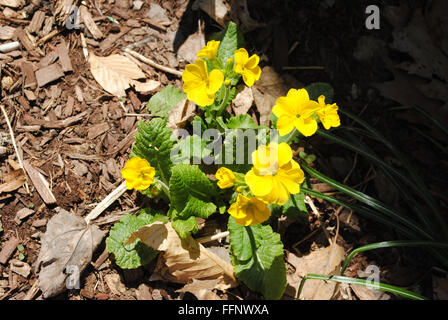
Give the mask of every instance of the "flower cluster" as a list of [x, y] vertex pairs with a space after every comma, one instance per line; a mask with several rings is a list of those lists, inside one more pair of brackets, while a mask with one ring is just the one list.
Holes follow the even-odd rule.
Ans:
[[[228, 87], [231, 83], [228, 77], [230, 71], [242, 77], [245, 84], [249, 87], [253, 85], [255, 81], [259, 79], [261, 74], [261, 69], [258, 65], [260, 58], [255, 54], [249, 57], [248, 52], [243, 47], [234, 52], [234, 59], [230, 57], [223, 66], [217, 58], [220, 41], [211, 40], [197, 54], [199, 58], [192, 64], [187, 65], [182, 75], [183, 85], [183, 91], [187, 94], [187, 98], [202, 107], [210, 106], [215, 100], [216, 93], [219, 91], [223, 84]], [[228, 70], [227, 66], [233, 65], [233, 70]]]
[[[289, 199], [291, 194], [296, 194], [300, 192], [300, 186], [304, 179], [304, 174], [299, 165], [292, 157], [292, 151], [289, 145], [285, 143], [278, 144], [274, 142], [266, 146], [262, 146], [252, 153], [252, 159], [253, 167], [245, 174], [243, 184], [248, 187], [249, 191], [247, 197], [238, 193], [236, 202], [231, 205], [228, 211], [235, 219], [239, 223], [246, 226], [261, 223], [267, 220], [270, 216], [269, 204], [284, 205]], [[221, 168], [215, 173], [218, 180], [218, 186], [223, 189], [234, 186], [235, 178], [235, 173], [226, 168]], [[237, 193], [244, 188], [240, 183], [235, 184]]]
[[122, 176], [126, 181], [126, 186], [128, 190], [133, 189], [142, 191], [147, 189], [154, 182], [155, 170], [150, 164], [147, 160], [139, 157], [133, 157], [127, 161], [125, 167], [121, 171]]
[[338, 127], [340, 124], [340, 120], [337, 111], [339, 107], [335, 104], [325, 104], [325, 97], [321, 95], [318, 99], [318, 102], [311, 100], [306, 89], [290, 89], [288, 92], [286, 97], [279, 97], [276, 102], [272, 110], [273, 114], [278, 117], [277, 124], [277, 128], [281, 136], [284, 136], [291, 132], [295, 128], [305, 136], [311, 136], [317, 131], [318, 127], [317, 118], [321, 121], [325, 129], [329, 129], [332, 127]]

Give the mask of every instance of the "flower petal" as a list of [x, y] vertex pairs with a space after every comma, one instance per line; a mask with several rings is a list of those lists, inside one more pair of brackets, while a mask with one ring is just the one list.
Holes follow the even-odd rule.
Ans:
[[261, 176], [255, 174], [254, 169], [252, 169], [246, 173], [245, 177], [245, 181], [254, 195], [258, 197], [260, 197], [264, 196], [268, 194], [272, 191], [273, 187], [273, 181], [272, 176], [268, 175]]
[[208, 91], [207, 89], [208, 94], [212, 94], [214, 95], [221, 87], [224, 80], [224, 76], [222, 72], [220, 71], [221, 70], [215, 69], [211, 71], [209, 75], [209, 80]]
[[279, 132], [280, 136], [284, 136], [291, 132], [294, 128], [294, 123], [297, 118], [295, 116], [293, 117], [289, 115], [282, 115], [277, 121], [277, 128]]
[[248, 54], [247, 50], [243, 48], [240, 48], [234, 52], [235, 64], [243, 65], [244, 66], [249, 57]]
[[298, 131], [302, 133], [303, 135], [308, 137], [309, 136], [313, 135], [317, 130], [318, 126], [316, 121], [312, 118], [298, 117], [294, 122], [294, 124]]

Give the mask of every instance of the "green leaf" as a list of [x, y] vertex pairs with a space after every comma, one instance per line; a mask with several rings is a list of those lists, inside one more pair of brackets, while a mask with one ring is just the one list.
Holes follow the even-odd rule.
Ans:
[[281, 214], [293, 219], [299, 219], [307, 221], [308, 216], [308, 212], [307, 208], [305, 204], [305, 194], [302, 192], [291, 196], [286, 204], [282, 206], [275, 205], [271, 205], [272, 211], [280, 212]]
[[251, 116], [247, 114], [243, 114], [229, 118], [227, 124], [226, 124], [229, 129], [256, 129], [261, 128], [255, 122]]
[[173, 147], [179, 150], [178, 154], [173, 160], [173, 162], [178, 163], [184, 163], [189, 164], [191, 158], [201, 159], [210, 155], [213, 150], [206, 148], [209, 142], [202, 139], [198, 135], [194, 135], [188, 136], [184, 139], [178, 141], [177, 146]]
[[320, 95], [324, 95], [326, 99], [324, 101], [328, 104], [332, 103], [332, 102], [334, 95], [334, 90], [332, 86], [330, 84], [321, 82], [315, 82], [304, 88], [307, 90], [311, 100], [313, 100], [317, 101]]
[[172, 133], [170, 129], [166, 125], [166, 121], [156, 117], [149, 122], [138, 122], [138, 131], [135, 137], [136, 142], [131, 151], [130, 157], [138, 156], [146, 159], [156, 170], [156, 172], [163, 182], [168, 183], [170, 176], [170, 168], [172, 164], [170, 156], [175, 141], [171, 139]]
[[259, 225], [245, 227], [236, 223], [233, 217], [229, 217], [228, 228], [230, 235], [230, 251], [235, 274], [242, 281], [252, 290], [262, 293], [266, 299], [272, 300], [281, 298], [286, 286], [286, 269], [283, 257], [283, 245], [280, 239], [280, 235], [272, 231], [272, 227]]
[[181, 100], [185, 98], [185, 94], [177, 88], [171, 85], [169, 85], [162, 90], [151, 97], [147, 104], [147, 107], [152, 116], [166, 118], [168, 117], [168, 112], [178, 104]]
[[198, 231], [198, 227], [196, 217], [192, 216], [185, 220], [179, 219], [177, 219], [172, 222], [172, 226], [183, 240], [189, 236], [189, 235], [194, 234]]
[[198, 165], [179, 164], [174, 166], [173, 165], [171, 178], [169, 184], [171, 203], [177, 213], [173, 214], [173, 218], [187, 219], [192, 216], [206, 218], [216, 211], [216, 206], [211, 200], [217, 197], [217, 192], [215, 187], [203, 172], [199, 169]]
[[212, 35], [213, 40], [221, 41], [217, 54], [219, 58], [224, 65], [226, 63], [227, 59], [233, 57], [234, 51], [240, 48], [244, 47], [244, 39], [242, 34], [239, 30], [236, 24], [230, 21], [226, 29], [219, 33]]
[[166, 216], [158, 214], [154, 215], [142, 210], [138, 217], [129, 214], [125, 216], [111, 228], [110, 233], [106, 241], [106, 248], [108, 252], [113, 254], [117, 265], [124, 269], [133, 269], [149, 263], [156, 256], [158, 252], [143, 244], [140, 240], [128, 245], [122, 244], [127, 241], [133, 232], [135, 232], [141, 227], [152, 223], [156, 221], [169, 221]]

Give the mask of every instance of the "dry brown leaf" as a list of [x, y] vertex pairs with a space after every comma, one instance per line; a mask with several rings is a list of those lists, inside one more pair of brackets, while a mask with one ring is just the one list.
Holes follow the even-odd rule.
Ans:
[[197, 58], [196, 54], [203, 46], [205, 42], [205, 38], [203, 33], [196, 32], [196, 33], [191, 34], [182, 44], [179, 48], [177, 52], [177, 54], [190, 63], [194, 63], [194, 62]]
[[[296, 270], [295, 274], [288, 274], [287, 277], [289, 288], [287, 294], [295, 296], [298, 288], [303, 277], [310, 273], [317, 274], [327, 274], [325, 275], [335, 274], [339, 271], [340, 263], [344, 258], [344, 248], [336, 244], [313, 252], [308, 255], [302, 257], [298, 257], [292, 253], [288, 253], [287, 260], [290, 264], [294, 266]], [[327, 282], [320, 280], [307, 280], [301, 293], [300, 298], [306, 300], [330, 300], [334, 293], [336, 282], [331, 281]]]
[[254, 97], [251, 88], [247, 87], [245, 87], [242, 91], [238, 93], [233, 101], [233, 110], [236, 116], [237, 115], [246, 114], [254, 103]]
[[221, 300], [216, 293], [212, 291], [218, 285], [219, 279], [201, 280], [193, 279], [192, 282], [186, 285], [182, 288], [175, 292], [189, 292], [193, 294], [199, 300]]
[[229, 12], [223, 0], [196, 0], [193, 4], [192, 9], [195, 10], [201, 9], [202, 10], [209, 15], [209, 16], [223, 27], [225, 27], [226, 23], [229, 18]]
[[169, 111], [168, 116], [168, 122], [167, 126], [174, 130], [183, 127], [188, 119], [193, 116], [196, 109], [196, 104], [186, 98], [182, 99], [176, 106]]
[[132, 234], [127, 243], [132, 243], [138, 238], [149, 247], [162, 252], [159, 256], [156, 271], [169, 281], [187, 284], [193, 279], [204, 280], [219, 279], [215, 289], [224, 290], [236, 286], [237, 282], [233, 273], [233, 266], [220, 258], [208, 250], [190, 236], [185, 239], [181, 239], [173, 228], [170, 223], [155, 222], [155, 223], [142, 227], [136, 232]]
[[89, 60], [91, 72], [96, 81], [108, 92], [116, 96], [122, 97], [126, 96], [125, 90], [129, 88], [131, 81], [136, 79], [145, 78], [145, 76], [137, 64], [125, 57], [117, 54], [111, 55], [107, 57], [99, 57], [90, 52], [89, 56]]
[[24, 172], [22, 169], [18, 169], [20, 170], [15, 170], [10, 172], [4, 176], [0, 177], [0, 180], [4, 180], [4, 183], [0, 184], [0, 193], [13, 191], [19, 188], [24, 184], [26, 180]]
[[149, 80], [146, 82], [142, 82], [131, 80], [130, 82], [134, 87], [134, 89], [138, 92], [150, 92], [158, 88], [161, 84], [159, 81], [153, 80]]

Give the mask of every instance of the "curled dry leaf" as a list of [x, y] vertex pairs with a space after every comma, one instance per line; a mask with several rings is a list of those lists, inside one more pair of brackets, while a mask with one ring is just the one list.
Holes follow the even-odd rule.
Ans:
[[[298, 288], [303, 277], [310, 273], [332, 275], [336, 274], [344, 257], [345, 252], [342, 246], [336, 244], [313, 252], [308, 255], [302, 257], [298, 257], [292, 253], [288, 253], [287, 260], [290, 264], [294, 266], [296, 270], [294, 274], [287, 274], [288, 286], [286, 293], [292, 296], [296, 296]], [[336, 287], [336, 282], [327, 282], [320, 280], [307, 280], [301, 293], [300, 298], [306, 300], [330, 300], [334, 294], [334, 291]]]
[[36, 263], [36, 267], [39, 274], [39, 288], [42, 290], [44, 299], [57, 295], [67, 289], [66, 283], [74, 285], [85, 268], [91, 261], [93, 254], [107, 232], [101, 230], [96, 226], [87, 224], [83, 218], [74, 215], [62, 209], [58, 208], [58, 213], [49, 220], [45, 234], [41, 238], [41, 249]]
[[162, 252], [159, 256], [156, 271], [162, 275], [166, 280], [174, 282], [188, 284], [192, 279], [205, 280], [218, 279], [215, 289], [224, 290], [236, 286], [237, 282], [233, 273], [233, 266], [223, 260], [213, 253], [208, 250], [190, 236], [184, 239], [181, 239], [171, 225], [171, 223], [156, 222], [143, 227], [131, 235], [126, 244], [132, 243], [138, 238], [149, 247]]
[[[90, 67], [92, 74], [95, 79], [105, 90], [113, 95], [122, 97], [126, 96], [125, 90], [129, 88], [131, 84], [138, 86], [140, 90], [143, 86], [148, 86], [152, 90], [158, 86], [156, 82], [140, 83], [134, 80], [146, 77], [138, 66], [134, 62], [123, 56], [115, 54], [107, 57], [99, 57], [90, 52], [89, 59]], [[143, 87], [144, 89], [148, 89], [148, 87]]]
[[0, 176], [0, 180], [4, 181], [4, 183], [0, 183], [0, 194], [4, 192], [10, 192], [15, 190], [19, 188], [24, 184], [26, 180], [24, 172], [22, 169], [18, 169], [20, 170], [15, 170], [8, 173], [1, 177]]
[[180, 101], [175, 107], [168, 112], [168, 122], [167, 126], [174, 130], [183, 127], [188, 119], [193, 116], [196, 109], [196, 104], [185, 97], [185, 98]]
[[254, 102], [254, 97], [252, 91], [250, 87], [245, 87], [242, 91], [238, 93], [233, 101], [233, 110], [235, 114], [236, 115], [247, 114], [247, 113], [253, 104]]
[[199, 300], [221, 300], [216, 293], [212, 291], [218, 285], [219, 279], [203, 280], [199, 280], [193, 279], [192, 283], [187, 284], [182, 288], [175, 292], [189, 292], [193, 294]]

